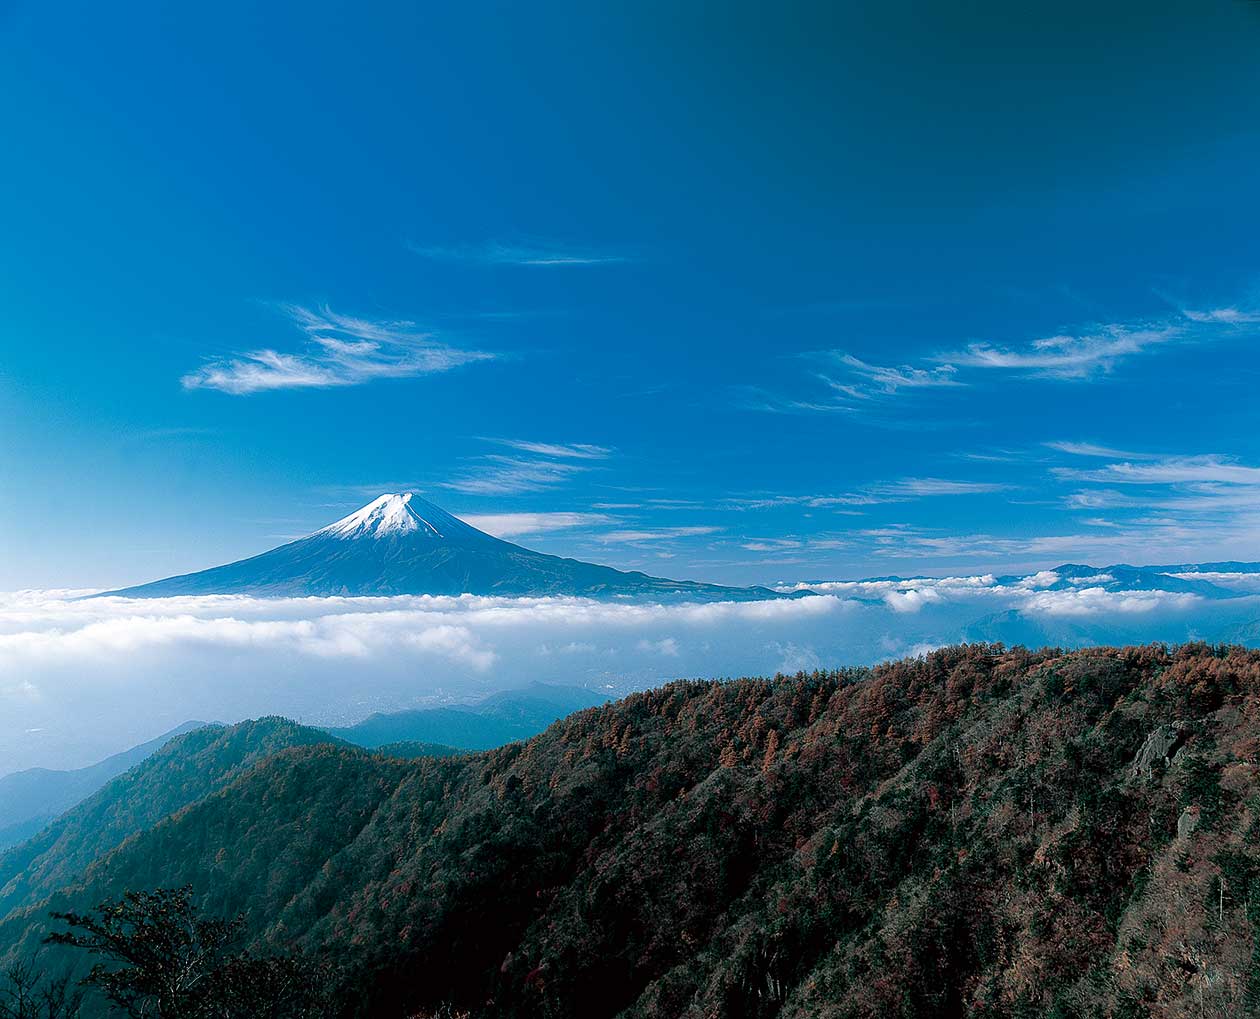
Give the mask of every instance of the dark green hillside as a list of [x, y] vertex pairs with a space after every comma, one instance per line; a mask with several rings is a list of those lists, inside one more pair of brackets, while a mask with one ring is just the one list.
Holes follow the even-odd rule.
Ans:
[[373, 753], [381, 756], [408, 759], [428, 757], [448, 757], [464, 755], [471, 752], [460, 748], [439, 744], [411, 741], [402, 741], [372, 748]]
[[[343, 1015], [424, 1016], [448, 1004], [482, 1017], [919, 1017], [1226, 1017], [1260, 1015], [1260, 652], [1194, 646], [1030, 652], [974, 644], [868, 670], [720, 683], [678, 683], [570, 717], [531, 741], [468, 757], [399, 761], [331, 745], [286, 751], [120, 849], [48, 905], [81, 908], [125, 890], [191, 883], [201, 905], [222, 916], [244, 911], [256, 945], [324, 950], [337, 967]], [[0, 928], [0, 944], [35, 944], [28, 920], [13, 917]]]

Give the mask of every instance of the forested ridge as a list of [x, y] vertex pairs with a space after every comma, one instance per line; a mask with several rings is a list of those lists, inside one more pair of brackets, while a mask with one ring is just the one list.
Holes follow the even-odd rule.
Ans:
[[466, 757], [403, 760], [331, 743], [285, 749], [121, 846], [69, 887], [0, 925], [0, 950], [61, 965], [55, 949], [39, 949], [49, 911], [83, 911], [124, 891], [190, 885], [197, 908], [224, 918], [239, 914], [255, 951], [300, 952], [328, 967], [334, 1015], [399, 1017], [465, 1011], [474, 1016], [904, 1017], [1235, 1016], [1260, 1014], [1260, 652], [1197, 645], [1056, 652], [971, 644], [873, 668], [734, 681], [680, 682], [569, 716], [533, 740]]

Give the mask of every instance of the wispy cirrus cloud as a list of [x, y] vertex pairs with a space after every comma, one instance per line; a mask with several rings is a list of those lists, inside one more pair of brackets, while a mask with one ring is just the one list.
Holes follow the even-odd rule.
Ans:
[[864, 492], [874, 498], [885, 500], [911, 499], [934, 496], [969, 495], [992, 493], [1008, 490], [1013, 486], [1005, 483], [966, 481], [928, 477], [906, 478], [897, 481], [871, 485]]
[[1200, 547], [1207, 544], [1195, 528], [1172, 521], [1158, 525], [1145, 524], [1116, 528], [1100, 528], [1096, 531], [1069, 531], [1051, 534], [1015, 536], [986, 533], [951, 533], [929, 528], [907, 527], [876, 528], [858, 534], [869, 543], [870, 554], [876, 557], [911, 561], [933, 559], [952, 560], [969, 564], [989, 562], [1102, 561], [1106, 562], [1127, 561], [1145, 562], [1182, 559], [1199, 543]]
[[795, 538], [745, 538], [739, 546], [746, 551], [783, 553], [796, 550], [805, 546], [805, 541]]
[[1103, 490], [1084, 490], [1071, 493], [1065, 498], [1065, 505], [1072, 509], [1096, 510], [1105, 509], [1138, 507], [1147, 505], [1146, 501], [1138, 499], [1116, 490], [1105, 489]]
[[1233, 325], [1260, 323], [1260, 311], [1252, 310], [1245, 310], [1232, 306], [1212, 309], [1199, 310], [1183, 309], [1182, 314], [1192, 321], [1199, 323], [1213, 323]]
[[469, 524], [497, 537], [504, 538], [548, 533], [611, 524], [615, 518], [607, 514], [579, 512], [537, 512], [531, 513], [481, 514], [465, 514], [462, 518]]
[[442, 487], [468, 494], [499, 495], [541, 491], [559, 484], [588, 469], [576, 463], [488, 454], [461, 475], [442, 483]]
[[515, 439], [486, 439], [485, 441], [509, 447], [518, 452], [511, 454], [487, 454], [479, 458], [461, 474], [443, 483], [442, 487], [472, 495], [507, 495], [542, 491], [563, 483], [593, 469], [612, 454], [612, 450], [605, 447], [583, 443], [560, 443]]
[[569, 444], [538, 442], [525, 440], [496, 438], [488, 440], [520, 451], [554, 458], [588, 460], [606, 459], [613, 452], [610, 448], [592, 444], [580, 443]]
[[1147, 460], [1159, 459], [1159, 455], [1132, 452], [1087, 442], [1055, 441], [1050, 441], [1042, 444], [1047, 448], [1075, 456], [1105, 459]]
[[720, 527], [703, 525], [617, 530], [598, 534], [593, 537], [601, 543], [624, 543], [631, 544], [661, 541], [715, 534], [724, 529]]
[[753, 510], [795, 505], [813, 509], [868, 506], [943, 496], [965, 496], [989, 494], [1010, 490], [1013, 486], [1007, 483], [972, 481], [930, 477], [908, 477], [890, 481], [872, 483], [842, 494], [777, 495], [738, 497], [727, 500], [725, 504], [732, 509]]
[[547, 268], [593, 266], [624, 262], [629, 259], [624, 255], [536, 240], [509, 242], [493, 240], [475, 244], [429, 245], [408, 241], [407, 248], [414, 254], [437, 261], [462, 262], [489, 265], [510, 265]]
[[1023, 346], [999, 346], [981, 342], [971, 344], [963, 351], [941, 355], [941, 359], [955, 365], [979, 369], [998, 369], [1066, 380], [1085, 380], [1097, 374], [1110, 372], [1121, 360], [1185, 338], [1188, 330], [1177, 324], [1152, 325], [1143, 327], [1110, 324], [1082, 334], [1065, 334], [1037, 339]]
[[805, 355], [819, 366], [811, 374], [824, 388], [822, 392], [806, 397], [785, 397], [759, 387], [743, 387], [737, 391], [743, 405], [749, 409], [778, 413], [850, 413], [869, 408], [871, 404], [892, 398], [901, 391], [959, 387], [963, 385], [954, 366], [943, 364], [916, 367], [911, 365], [889, 366], [872, 364], [841, 350], [826, 350]]
[[352, 386], [387, 378], [406, 378], [448, 371], [467, 364], [494, 358], [492, 353], [453, 347], [407, 320], [373, 320], [339, 314], [327, 306], [312, 308], [299, 305], [283, 305], [282, 310], [307, 337], [305, 349], [290, 353], [271, 348], [261, 348], [210, 360], [181, 379], [185, 389], [211, 389], [238, 396], [285, 389], [318, 389]]
[[1137, 463], [1126, 461], [1111, 463], [1096, 469], [1054, 468], [1054, 474], [1061, 478], [1102, 483], [1144, 485], [1219, 485], [1260, 487], [1260, 467], [1247, 466], [1219, 455], [1207, 455], [1172, 457]]
[[836, 371], [819, 371], [818, 376], [840, 400], [867, 401], [881, 397], [894, 395], [904, 389], [922, 389], [963, 386], [954, 365], [946, 363], [924, 368], [909, 365], [885, 366], [871, 364], [845, 352], [834, 350], [821, 355], [828, 363], [846, 374], [838, 377]]
[[776, 413], [861, 413], [880, 424], [876, 407], [915, 392], [958, 388], [976, 383], [987, 374], [1001, 372], [1014, 377], [1082, 383], [1108, 376], [1127, 360], [1173, 346], [1213, 341], [1253, 334], [1260, 321], [1260, 310], [1232, 305], [1201, 310], [1181, 309], [1174, 315], [1143, 321], [1098, 323], [1021, 342], [973, 341], [960, 349], [923, 355], [915, 361], [894, 365], [874, 364], [843, 350], [814, 351], [804, 356], [821, 364], [811, 373], [815, 389], [802, 395], [785, 395], [757, 386], [744, 386], [738, 393], [745, 408]]
[[1152, 546], [1162, 540], [1178, 539], [1187, 555], [1197, 548], [1211, 548], [1213, 554], [1227, 559], [1252, 554], [1260, 537], [1260, 468], [1220, 454], [1186, 455], [1136, 455], [1087, 445], [1081, 450], [1074, 443], [1059, 444], [1063, 451], [1089, 457], [1110, 459], [1109, 453], [1120, 454], [1110, 462], [1087, 468], [1061, 466], [1050, 469], [1053, 477], [1084, 486], [1064, 496], [1063, 504], [1072, 511], [1107, 512], [1107, 517], [1089, 517], [1089, 525], [1124, 533], [1134, 547], [1148, 557]]
[[1172, 345], [1217, 340], [1239, 335], [1239, 327], [1260, 323], [1260, 311], [1228, 306], [1204, 310], [1180, 309], [1176, 317], [1149, 321], [1097, 324], [1079, 331], [1035, 339], [1023, 345], [1001, 345], [983, 342], [972, 343], [960, 352], [938, 355], [936, 360], [967, 368], [1002, 370], [1034, 376], [1073, 381], [1085, 381], [1112, 372], [1122, 361]]

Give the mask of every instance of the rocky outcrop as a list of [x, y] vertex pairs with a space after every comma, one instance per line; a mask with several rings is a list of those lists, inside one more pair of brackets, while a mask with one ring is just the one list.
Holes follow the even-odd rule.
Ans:
[[1188, 734], [1183, 722], [1175, 721], [1170, 724], [1161, 725], [1150, 734], [1139, 751], [1131, 765], [1131, 774], [1132, 778], [1150, 777], [1156, 764], [1166, 768], [1185, 742]]

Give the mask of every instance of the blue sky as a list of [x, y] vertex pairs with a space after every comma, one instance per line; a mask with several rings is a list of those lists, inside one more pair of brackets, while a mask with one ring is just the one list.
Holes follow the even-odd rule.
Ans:
[[318, 527], [384, 491], [412, 489], [527, 545], [663, 574], [739, 582], [1036, 568], [1063, 562], [1260, 560], [1259, 254], [1260, 10], [1254, 4], [1093, 6], [819, 6], [583, 5], [214, 5], [42, 5], [0, 3], [0, 85], [5, 153], [0, 173], [0, 588], [116, 586], [241, 558]]

